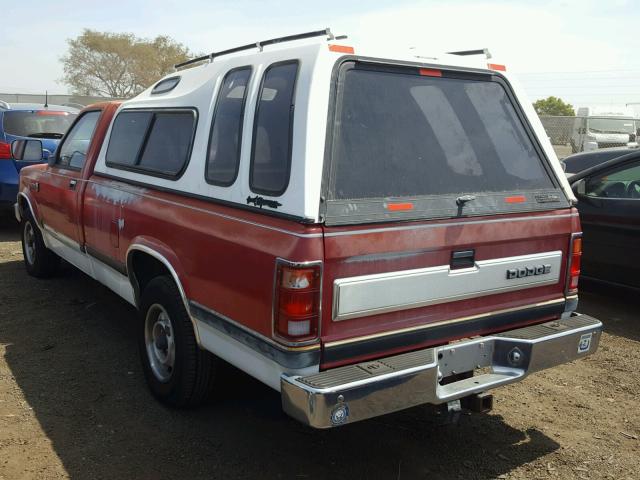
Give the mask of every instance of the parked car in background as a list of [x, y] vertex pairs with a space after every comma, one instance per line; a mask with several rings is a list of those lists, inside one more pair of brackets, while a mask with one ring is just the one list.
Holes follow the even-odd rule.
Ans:
[[639, 120], [634, 117], [634, 112], [627, 107], [613, 108], [604, 108], [584, 107], [578, 109], [577, 116], [570, 141], [573, 153], [613, 147], [637, 146], [636, 140]]
[[561, 162], [564, 166], [566, 176], [570, 178], [575, 175], [587, 169], [604, 163], [615, 158], [631, 153], [635, 151], [640, 151], [637, 147], [620, 147], [618, 148], [608, 148], [599, 150], [577, 153], [564, 158]]
[[625, 155], [595, 166], [581, 172], [570, 179], [574, 192], [577, 198], [583, 231], [582, 277], [616, 285], [640, 288], [640, 151], [634, 151]]
[[16, 140], [31, 138], [41, 139], [44, 156], [40, 161], [46, 161], [49, 155], [55, 151], [61, 139], [71, 124], [77, 116], [78, 109], [64, 106], [52, 105], [17, 103], [9, 104], [5, 102], [0, 102], [0, 210], [13, 208], [18, 190], [19, 172], [23, 167], [37, 162], [28, 162], [15, 160], [11, 153], [11, 143]]

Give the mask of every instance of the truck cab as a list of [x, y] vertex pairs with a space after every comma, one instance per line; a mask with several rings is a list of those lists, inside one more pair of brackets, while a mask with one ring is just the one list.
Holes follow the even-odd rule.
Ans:
[[[60, 256], [104, 284], [140, 310], [138, 337], [146, 379], [153, 394], [165, 404], [184, 407], [201, 403], [216, 386], [215, 361], [223, 359], [281, 393], [283, 409], [293, 417], [316, 428], [330, 428], [424, 403], [456, 405], [540, 370], [588, 355], [597, 349], [602, 322], [576, 313], [581, 247], [580, 222], [567, 181], [530, 103], [504, 68], [459, 52], [423, 58], [412, 52], [384, 52], [339, 40], [326, 30], [252, 44], [198, 58], [159, 81], [133, 100], [92, 106], [83, 111], [48, 165], [23, 169], [16, 211], [22, 225], [26, 268], [33, 276], [51, 276]], [[34, 145], [16, 145], [18, 156]]]

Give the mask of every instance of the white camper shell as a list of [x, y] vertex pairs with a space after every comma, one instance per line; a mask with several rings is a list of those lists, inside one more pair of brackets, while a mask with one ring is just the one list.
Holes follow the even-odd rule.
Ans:
[[[187, 69], [178, 64], [176, 72], [168, 75], [136, 97], [123, 103], [118, 114], [127, 110], [155, 108], [187, 108], [196, 111], [197, 123], [192, 152], [208, 152], [211, 128], [220, 91], [230, 73], [242, 69], [248, 70], [249, 78], [247, 83], [240, 141], [239, 165], [234, 180], [229, 184], [209, 182], [203, 177], [201, 161], [191, 161], [178, 178], [154, 178], [154, 184], [168, 189], [186, 191], [199, 196], [208, 197], [235, 204], [245, 205], [259, 193], [259, 201], [268, 208], [270, 202], [277, 202], [277, 212], [312, 222], [323, 221], [321, 204], [328, 129], [332, 104], [333, 92], [341, 65], [352, 62], [396, 68], [409, 68], [426, 74], [450, 71], [487, 78], [499, 78], [515, 104], [551, 174], [568, 200], [574, 198], [552, 146], [532, 105], [517, 82], [502, 66], [488, 63], [486, 50], [438, 54], [431, 54], [415, 49], [382, 49], [335, 38], [328, 30], [290, 41], [262, 42], [199, 58], [200, 64]], [[254, 135], [261, 135], [255, 128], [256, 105], [267, 72], [275, 67], [289, 64], [296, 65], [296, 76], [291, 108], [296, 110], [292, 115], [289, 176], [281, 191], [254, 188], [251, 177], [251, 160]], [[109, 166], [106, 149], [111, 132], [107, 132], [105, 145], [96, 163], [96, 172], [108, 175], [117, 175], [133, 182], [147, 182], [149, 177], [135, 171], [123, 171]], [[263, 101], [270, 90], [266, 88], [262, 95]]]

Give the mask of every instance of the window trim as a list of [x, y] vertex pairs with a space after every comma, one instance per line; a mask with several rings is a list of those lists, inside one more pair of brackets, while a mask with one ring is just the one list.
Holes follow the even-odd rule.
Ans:
[[[242, 151], [242, 142], [244, 130], [244, 124], [247, 100], [249, 90], [253, 80], [253, 65], [246, 65], [229, 69], [224, 76], [220, 85], [216, 100], [216, 102], [212, 116], [212, 120], [210, 128], [205, 159], [205, 167], [204, 178], [206, 183], [211, 185], [228, 188], [232, 186], [236, 182], [239, 175], [240, 166]], [[222, 94], [222, 89], [229, 75], [242, 70], [249, 70], [249, 77], [246, 85], [241, 107], [240, 126], [238, 133], [238, 146], [236, 156], [235, 172], [233, 178], [230, 182], [220, 182], [209, 178], [209, 172], [210, 148], [213, 136], [213, 132]]]
[[[159, 107], [147, 108], [143, 107], [141, 108], [127, 108], [119, 111], [111, 123], [111, 130], [108, 141], [107, 149], [105, 153], [105, 164], [107, 167], [153, 177], [176, 181], [182, 177], [190, 164], [198, 125], [199, 115], [197, 107]], [[184, 113], [186, 112], [191, 113], [194, 119], [193, 130], [187, 152], [187, 158], [180, 170], [174, 174], [168, 174], [151, 169], [142, 167], [138, 165], [142, 155], [146, 148], [150, 134], [155, 123], [157, 113]], [[146, 130], [140, 147], [135, 157], [134, 165], [132, 166], [115, 163], [107, 160], [110, 144], [112, 139], [113, 127], [118, 117], [125, 112], [152, 112], [152, 117]]]
[[78, 172], [82, 170], [86, 164], [86, 159], [83, 167], [77, 167], [69, 165], [60, 165], [60, 154], [63, 145], [78, 122], [88, 114], [91, 113], [100, 112], [93, 131], [87, 152], [87, 155], [93, 143], [95, 134], [97, 127], [100, 122], [104, 109], [98, 108], [94, 109], [88, 110], [81, 112], [67, 130], [56, 148], [55, 155], [55, 163], [48, 165], [53, 168], [58, 168], [68, 170], [76, 171]]
[[[299, 59], [291, 59], [277, 62], [270, 64], [263, 72], [256, 100], [252, 131], [252, 138], [251, 153], [249, 169], [249, 187], [251, 192], [258, 194], [274, 197], [280, 197], [286, 192], [290, 183], [292, 164], [293, 131], [295, 116], [295, 110], [298, 80], [300, 73], [300, 67], [301, 63]], [[287, 164], [286, 182], [280, 191], [274, 191], [266, 190], [254, 187], [253, 183], [254, 175], [255, 153], [258, 123], [262, 94], [266, 77], [271, 70], [276, 67], [291, 64], [296, 65], [296, 74], [293, 80], [292, 93], [292, 102], [289, 114], [289, 124], [288, 141]]]

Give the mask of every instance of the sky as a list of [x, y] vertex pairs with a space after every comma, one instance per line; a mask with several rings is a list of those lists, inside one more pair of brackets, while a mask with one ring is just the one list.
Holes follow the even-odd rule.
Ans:
[[640, 44], [637, 31], [640, 20], [640, 2], [636, 0], [491, 0], [406, 1], [398, 0], [324, 0], [320, 2], [281, 0], [112, 0], [108, 1], [68, 0], [57, 2], [46, 0], [0, 0], [3, 23], [0, 33], [0, 93], [68, 93], [68, 87], [59, 81], [63, 74], [61, 60], [67, 49], [67, 39], [76, 37], [86, 28], [103, 31], [130, 32], [140, 37], [152, 38], [158, 35], [168, 35], [197, 53], [207, 53], [263, 39], [329, 27], [337, 34], [347, 34], [352, 39], [436, 52], [489, 47], [496, 63], [504, 63], [511, 72], [516, 73], [532, 100], [555, 94], [575, 106], [640, 104]]

